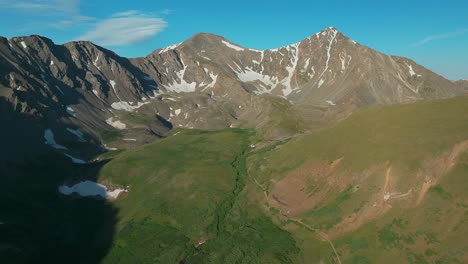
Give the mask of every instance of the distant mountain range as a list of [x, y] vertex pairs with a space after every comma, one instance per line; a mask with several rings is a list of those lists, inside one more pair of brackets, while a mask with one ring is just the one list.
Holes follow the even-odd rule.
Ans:
[[10, 123], [5, 135], [20, 133], [26, 139], [22, 142], [11, 142], [6, 135], [3, 143], [9, 150], [8, 158], [22, 157], [25, 152], [48, 149], [56, 143], [79, 142], [80, 148], [68, 147], [58, 150], [79, 160], [87, 160], [102, 150], [103, 133], [119, 130], [120, 139], [114, 146], [121, 147], [149, 142], [168, 132], [172, 127], [201, 128], [255, 127], [271, 138], [286, 137], [312, 129], [322, 127], [325, 123], [345, 117], [357, 109], [372, 104], [393, 104], [425, 99], [447, 98], [467, 92], [467, 81], [452, 82], [406, 58], [386, 55], [355, 42], [331, 26], [297, 43], [275, 49], [257, 50], [242, 47], [217, 35], [200, 33], [181, 43], [157, 50], [145, 57], [128, 59], [89, 42], [79, 41], [56, 45], [49, 39], [39, 36], [0, 38], [0, 102], [4, 110], [0, 115], [5, 121], [17, 114], [22, 122]]
[[0, 263], [180, 263], [390, 263], [468, 263], [467, 233], [468, 115], [468, 80], [452, 82], [405, 58], [386, 55], [357, 43], [331, 27], [294, 44], [272, 50], [256, 50], [242, 47], [216, 35], [200, 33], [181, 43], [157, 50], [145, 57], [128, 59], [88, 42], [80, 41], [57, 45], [42, 36], [0, 38]]

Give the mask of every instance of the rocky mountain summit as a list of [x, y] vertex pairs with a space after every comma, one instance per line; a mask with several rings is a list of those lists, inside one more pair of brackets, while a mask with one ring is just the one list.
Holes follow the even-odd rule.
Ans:
[[[181, 43], [157, 50], [145, 57], [128, 59], [89, 42], [79, 41], [56, 45], [49, 39], [39, 36], [0, 38], [0, 118], [8, 125], [3, 130], [2, 143], [9, 151], [3, 158], [21, 157], [26, 152], [55, 148], [75, 162], [84, 162], [106, 148], [130, 146], [149, 142], [165, 134], [174, 127], [212, 129], [235, 127], [255, 127], [267, 138], [283, 138], [318, 127], [332, 120], [345, 117], [357, 109], [372, 104], [391, 104], [426, 99], [451, 97], [466, 91], [463, 81], [454, 83], [405, 58], [386, 55], [355, 42], [331, 26], [297, 43], [271, 50], [258, 50], [242, 47], [220, 36], [204, 33], [200, 33]], [[21, 142], [12, 142], [11, 135], [21, 135], [26, 139]], [[113, 140], [112, 147], [102, 144], [110, 136]]]

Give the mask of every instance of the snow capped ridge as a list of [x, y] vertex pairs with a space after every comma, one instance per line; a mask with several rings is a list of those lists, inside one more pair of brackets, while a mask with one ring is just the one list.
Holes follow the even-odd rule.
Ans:
[[[158, 55], [177, 48], [181, 45], [191, 40], [195, 39], [205, 41], [208, 39], [215, 42], [219, 42], [222, 45], [232, 49], [240, 52], [244, 51], [263, 52], [267, 51], [276, 52], [283, 48], [294, 47], [298, 46], [302, 42], [311, 38], [315, 36], [320, 36], [320, 33], [324, 35], [331, 31], [334, 34], [340, 33], [344, 36], [336, 27], [330, 26], [300, 41], [290, 44], [276, 48], [268, 49], [258, 49], [248, 48], [238, 44], [223, 37], [215, 34], [207, 33], [199, 33], [195, 34], [191, 37], [185, 41], [162, 48], [156, 50]], [[354, 43], [357, 43], [350, 39], [348, 39]]]
[[180, 43], [174, 44], [161, 49], [160, 50], [158, 53], [159, 54], [165, 53], [165, 52], [176, 49], [178, 47], [182, 44], [182, 42]]

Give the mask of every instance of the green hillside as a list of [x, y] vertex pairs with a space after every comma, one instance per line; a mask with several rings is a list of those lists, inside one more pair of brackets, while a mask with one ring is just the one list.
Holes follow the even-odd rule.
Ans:
[[153, 143], [118, 153], [100, 171], [98, 180], [108, 186], [119, 187], [129, 186], [129, 192], [112, 203], [118, 210], [118, 222], [110, 251], [103, 263], [396, 263], [463, 263], [468, 261], [468, 242], [465, 235], [468, 231], [468, 195], [466, 191], [466, 176], [468, 172], [468, 96], [445, 100], [420, 102], [412, 104], [369, 107], [331, 128], [280, 142], [261, 139], [253, 130], [232, 129], [219, 131], [177, 130], [167, 137]]

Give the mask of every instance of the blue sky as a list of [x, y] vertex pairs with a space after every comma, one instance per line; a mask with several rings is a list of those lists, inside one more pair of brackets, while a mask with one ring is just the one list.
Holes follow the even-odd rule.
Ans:
[[156, 49], [180, 42], [199, 32], [207, 32], [220, 35], [240, 45], [257, 49], [274, 48], [299, 41], [329, 26], [334, 26], [349, 37], [362, 44], [388, 54], [408, 57], [439, 74], [453, 80], [464, 78], [468, 80], [468, 2], [464, 0], [405, 0], [379, 0], [345, 1], [341, 0], [321, 1], [265, 1], [261, 0], [213, 1], [156, 1], [142, 0], [110, 1], [88, 0], [0, 0], [0, 35], [8, 37], [38, 34], [51, 38], [54, 42], [59, 44], [78, 39], [90, 40], [114, 51], [122, 56], [131, 57], [145, 56]]

